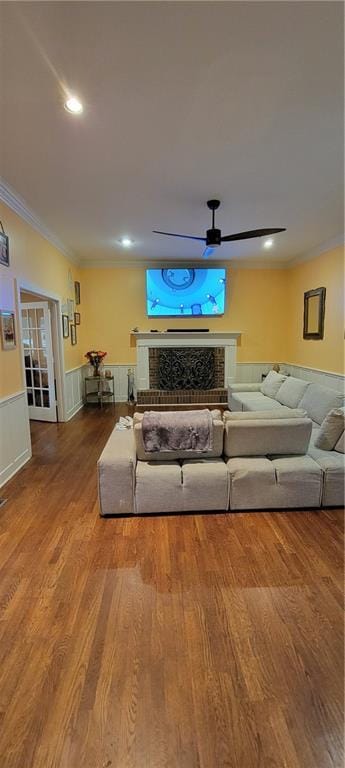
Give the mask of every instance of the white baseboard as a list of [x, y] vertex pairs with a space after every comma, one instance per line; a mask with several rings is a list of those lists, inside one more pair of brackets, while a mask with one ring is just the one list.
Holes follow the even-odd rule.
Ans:
[[31, 444], [28, 411], [25, 391], [21, 391], [0, 400], [0, 432], [2, 437], [0, 459], [0, 488], [31, 458]]

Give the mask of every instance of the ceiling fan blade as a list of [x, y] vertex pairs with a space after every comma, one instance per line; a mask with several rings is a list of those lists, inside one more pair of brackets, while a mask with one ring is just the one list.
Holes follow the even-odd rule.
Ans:
[[270, 235], [284, 231], [286, 231], [286, 228], [267, 228], [263, 229], [259, 229], [246, 231], [234, 234], [220, 237], [222, 242], [226, 242], [242, 240]]
[[160, 231], [153, 230], [153, 233], [155, 233], [163, 235], [177, 237], [186, 239], [190, 239], [200, 241], [206, 242], [206, 238], [204, 237], [191, 236], [187, 235]]
[[207, 246], [204, 251], [202, 256], [204, 257], [202, 258], [208, 258], [213, 255], [213, 254], [216, 249], [216, 248], [211, 246]]

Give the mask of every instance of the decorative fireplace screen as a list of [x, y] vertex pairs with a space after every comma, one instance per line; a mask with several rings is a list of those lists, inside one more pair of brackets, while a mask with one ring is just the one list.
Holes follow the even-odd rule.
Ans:
[[212, 389], [215, 385], [215, 360], [214, 349], [210, 348], [192, 348], [167, 348], [159, 350], [158, 373], [158, 385], [160, 389], [165, 390]]

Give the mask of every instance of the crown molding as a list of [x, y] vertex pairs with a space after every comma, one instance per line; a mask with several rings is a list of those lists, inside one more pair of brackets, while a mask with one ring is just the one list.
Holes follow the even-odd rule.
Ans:
[[77, 265], [79, 265], [79, 261], [73, 252], [58, 238], [56, 234], [52, 232], [26, 203], [23, 198], [19, 195], [0, 177], [0, 201], [3, 202], [21, 218], [32, 227], [70, 260]]
[[302, 253], [290, 260], [286, 263], [286, 267], [289, 268], [301, 263], [314, 259], [326, 252], [341, 246], [345, 245], [345, 233], [340, 234], [322, 243], [307, 251]]

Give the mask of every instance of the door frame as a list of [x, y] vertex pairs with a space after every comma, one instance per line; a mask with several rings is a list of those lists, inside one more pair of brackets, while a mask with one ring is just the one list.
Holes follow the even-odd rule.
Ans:
[[25, 372], [24, 349], [22, 338], [23, 333], [21, 315], [21, 291], [25, 291], [37, 295], [37, 301], [41, 300], [50, 302], [51, 314], [51, 329], [56, 389], [57, 413], [58, 421], [66, 422], [66, 406], [65, 373], [63, 343], [61, 316], [61, 301], [58, 295], [45, 290], [34, 284], [26, 280], [17, 278], [17, 296], [21, 352], [21, 361], [23, 382], [25, 382]]

